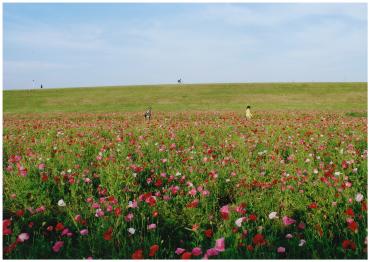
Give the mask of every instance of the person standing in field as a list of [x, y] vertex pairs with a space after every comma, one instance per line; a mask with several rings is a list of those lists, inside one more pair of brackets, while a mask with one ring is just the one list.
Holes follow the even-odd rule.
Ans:
[[144, 115], [145, 119], [150, 121], [152, 113], [151, 111], [152, 109], [150, 106], [147, 111], [146, 111]]
[[250, 111], [250, 106], [248, 105], [246, 109], [246, 119], [249, 120], [251, 119], [252, 115]]

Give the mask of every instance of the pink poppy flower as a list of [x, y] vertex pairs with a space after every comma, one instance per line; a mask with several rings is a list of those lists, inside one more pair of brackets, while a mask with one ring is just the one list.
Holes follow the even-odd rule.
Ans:
[[149, 224], [147, 228], [150, 230], [152, 230], [156, 228], [156, 224], [150, 224], [150, 226]]
[[285, 253], [285, 248], [283, 247], [278, 247], [277, 249], [277, 253]]
[[53, 251], [55, 252], [59, 252], [62, 247], [63, 247], [64, 243], [63, 241], [57, 241], [52, 248]]
[[210, 248], [212, 249], [208, 249], [206, 253], [206, 255], [207, 257], [216, 256], [219, 254], [219, 251], [214, 248]]
[[235, 224], [239, 227], [241, 227], [242, 222], [246, 221], [246, 217], [240, 217], [242, 218], [238, 218], [235, 222]]
[[129, 214], [125, 216], [125, 220], [126, 222], [130, 222], [134, 217], [135, 216], [131, 213], [129, 213]]
[[137, 208], [138, 207], [137, 202], [136, 200], [132, 200], [134, 201], [129, 201], [128, 207], [131, 208]]
[[100, 209], [97, 209], [96, 212], [95, 217], [100, 217], [104, 216], [104, 212]]
[[45, 168], [45, 164], [44, 163], [40, 163], [38, 166], [39, 171], [40, 170], [43, 170]]
[[301, 230], [305, 229], [305, 223], [301, 222], [300, 222], [297, 227], [299, 227], [297, 228]]
[[224, 205], [226, 206], [221, 207], [220, 212], [221, 217], [225, 220], [228, 220], [229, 218], [229, 210], [228, 205]]
[[80, 234], [83, 235], [88, 235], [88, 229], [82, 229], [84, 230], [80, 230]]
[[177, 255], [180, 255], [185, 252], [185, 249], [181, 248], [177, 248], [175, 252]]
[[27, 169], [19, 164], [18, 162], [17, 164], [18, 170], [20, 175], [23, 176], [27, 176]]
[[66, 235], [70, 232], [68, 228], [66, 228], [62, 231], [61, 236], [62, 236]]
[[203, 253], [202, 252], [201, 248], [197, 247], [195, 247], [194, 249], [193, 247], [192, 254], [195, 256], [199, 256]]
[[172, 198], [170, 196], [166, 195], [164, 195], [163, 198], [164, 201], [168, 201]]
[[207, 196], [211, 193], [207, 190], [203, 190], [202, 193], [203, 196]]
[[108, 205], [106, 209], [107, 212], [111, 212], [113, 209], [114, 208], [110, 205]]
[[221, 239], [217, 239], [216, 242], [215, 247], [214, 247], [216, 250], [221, 252], [225, 250], [225, 247], [224, 238], [219, 238]]
[[41, 207], [36, 208], [35, 212], [36, 210], [36, 213], [40, 213], [45, 211], [47, 209], [43, 206], [39, 206]]
[[293, 219], [286, 216], [284, 216], [282, 220], [283, 220], [284, 225], [290, 225], [296, 223], [296, 220]]
[[286, 234], [285, 238], [289, 239], [293, 238], [293, 235], [291, 234]]
[[169, 189], [171, 189], [172, 194], [176, 194], [179, 190], [180, 189], [179, 186], [173, 186]]
[[21, 243], [29, 239], [30, 237], [28, 233], [20, 233], [22, 234], [18, 235], [17, 240], [17, 242]]
[[189, 192], [189, 193], [191, 196], [195, 196], [197, 192], [195, 188], [192, 188]]

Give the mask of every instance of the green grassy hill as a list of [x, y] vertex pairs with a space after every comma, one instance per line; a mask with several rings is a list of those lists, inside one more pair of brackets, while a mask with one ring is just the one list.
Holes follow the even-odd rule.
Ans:
[[151, 105], [155, 111], [234, 111], [244, 110], [246, 105], [251, 105], [253, 110], [323, 110], [353, 112], [367, 110], [367, 83], [252, 83], [248, 84], [197, 84], [140, 86], [75, 88], [10, 91], [3, 91], [3, 113], [36, 113], [59, 112], [103, 112], [142, 111]]

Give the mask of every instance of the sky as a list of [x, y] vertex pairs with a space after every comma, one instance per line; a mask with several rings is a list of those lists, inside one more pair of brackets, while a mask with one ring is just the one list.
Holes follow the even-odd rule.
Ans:
[[331, 82], [336, 81], [367, 82], [367, 3], [350, 4], [346, 3], [326, 4], [309, 3], [303, 4], [255, 4], [251, 3], [233, 4], [138, 4], [115, 3], [111, 4], [79, 4], [75, 3], [53, 4], [41, 4], [3, 3], [3, 89], [23, 89], [38, 88], [41, 84], [46, 88], [92, 86], [155, 84], [177, 83], [179, 77], [186, 83], [299, 82]]

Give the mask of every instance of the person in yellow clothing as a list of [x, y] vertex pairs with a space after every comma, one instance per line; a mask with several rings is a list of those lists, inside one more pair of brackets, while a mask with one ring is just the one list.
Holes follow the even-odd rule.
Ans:
[[248, 105], [246, 109], [246, 117], [249, 121], [251, 119], [252, 115], [250, 111], [250, 106]]

